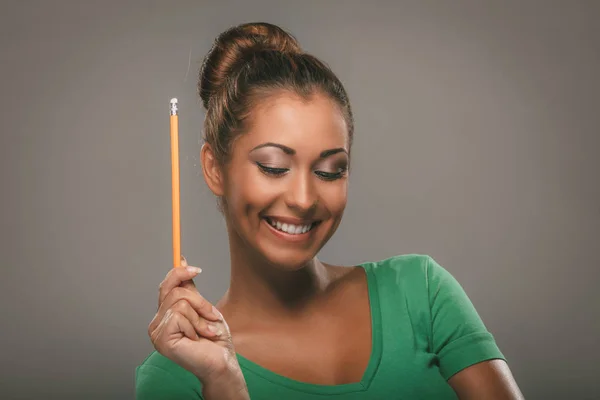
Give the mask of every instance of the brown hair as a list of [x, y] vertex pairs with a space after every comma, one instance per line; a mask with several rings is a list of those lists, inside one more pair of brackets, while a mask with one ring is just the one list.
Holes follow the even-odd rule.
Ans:
[[218, 161], [223, 164], [227, 161], [233, 141], [247, 127], [246, 123], [254, 104], [277, 91], [289, 91], [306, 99], [318, 92], [328, 95], [339, 106], [346, 123], [351, 147], [354, 127], [353, 117], [348, 96], [342, 84], [328, 66], [317, 58], [303, 51], [294, 37], [278, 26], [267, 23], [246, 23], [231, 28], [222, 33], [216, 38], [212, 47], [204, 59], [199, 76], [198, 91], [206, 112], [204, 127], [204, 139], [211, 147]]

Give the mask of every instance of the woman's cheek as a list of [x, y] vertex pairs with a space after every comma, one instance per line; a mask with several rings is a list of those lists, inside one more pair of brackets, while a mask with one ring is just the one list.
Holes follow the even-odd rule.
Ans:
[[259, 172], [251, 171], [244, 171], [244, 173], [238, 173], [231, 181], [229, 189], [229, 198], [234, 202], [232, 206], [237, 209], [244, 208], [244, 209], [257, 207], [260, 208], [273, 196], [274, 186], [264, 175]]
[[335, 183], [327, 182], [330, 185], [323, 185], [321, 189], [321, 196], [322, 200], [326, 203], [327, 207], [331, 212], [336, 213], [342, 212], [345, 208], [347, 202], [348, 188], [347, 180], [343, 180]]

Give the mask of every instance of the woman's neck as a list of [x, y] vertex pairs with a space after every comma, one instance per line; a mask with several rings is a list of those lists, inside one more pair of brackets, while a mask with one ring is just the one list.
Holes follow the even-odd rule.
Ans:
[[238, 235], [230, 235], [230, 247], [231, 269], [230, 287], [218, 306], [224, 306], [231, 311], [235, 310], [235, 315], [245, 315], [268, 320], [277, 319], [295, 318], [307, 312], [319, 297], [326, 291], [332, 279], [326, 266], [315, 257], [309, 261], [301, 268], [291, 271], [271, 265], [242, 242]]

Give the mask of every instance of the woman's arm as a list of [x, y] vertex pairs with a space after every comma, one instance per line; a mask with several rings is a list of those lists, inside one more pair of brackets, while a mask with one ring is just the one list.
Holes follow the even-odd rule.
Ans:
[[460, 400], [523, 400], [524, 398], [506, 362], [498, 359], [481, 362], [468, 367], [451, 377], [448, 382], [457, 394]]
[[520, 400], [524, 399], [502, 353], [463, 288], [450, 273], [429, 257], [427, 268], [427, 279], [431, 318], [431, 348], [439, 360], [440, 372], [461, 400], [479, 399], [484, 400]]

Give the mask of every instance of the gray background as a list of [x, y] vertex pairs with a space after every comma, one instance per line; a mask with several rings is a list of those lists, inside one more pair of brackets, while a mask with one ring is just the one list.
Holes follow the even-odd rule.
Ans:
[[403, 253], [430, 253], [461, 282], [505, 354], [527, 399], [600, 399], [598, 379], [598, 308], [600, 201], [600, 139], [600, 1], [405, 1], [391, 2], [327, 1], [278, 2], [180, 1], [3, 1], [0, 12], [1, 120], [0, 156], [2, 295], [0, 397], [14, 399], [53, 398], [132, 399], [134, 369], [152, 349], [145, 330], [156, 309], [157, 286], [171, 266], [170, 146], [168, 132], [168, 101], [175, 96], [180, 99], [182, 250], [191, 263], [205, 268], [196, 284], [208, 299], [215, 302], [228, 287], [228, 241], [222, 220], [199, 172], [198, 153], [203, 114], [194, 90], [199, 64], [217, 34], [232, 25], [259, 19], [289, 28], [307, 50], [327, 61], [347, 86], [356, 116], [356, 135], [348, 210], [340, 229], [320, 255], [325, 261], [350, 265]]

